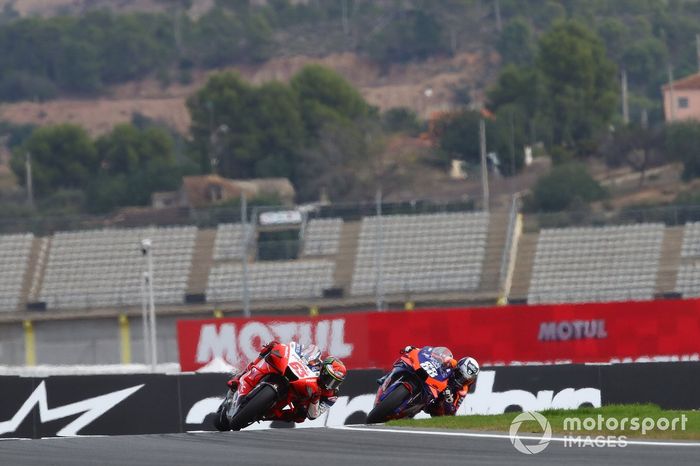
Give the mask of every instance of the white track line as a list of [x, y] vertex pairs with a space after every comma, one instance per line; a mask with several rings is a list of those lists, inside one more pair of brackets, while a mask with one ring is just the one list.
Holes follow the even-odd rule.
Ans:
[[[510, 440], [510, 436], [505, 434], [476, 433], [468, 432], [456, 432], [429, 430], [399, 429], [363, 427], [351, 425], [346, 426], [329, 426], [330, 429], [343, 430], [351, 430], [371, 432], [384, 432], [405, 434], [426, 435], [451, 436], [460, 437], [485, 438], [498, 439], [506, 439]], [[595, 441], [598, 443], [603, 442], [609, 445], [625, 444], [630, 445], [661, 446], [674, 446], [700, 447], [700, 443], [684, 442], [672, 442], [650, 441], [626, 440], [603, 439]], [[527, 436], [518, 435], [518, 439], [540, 441], [543, 437]], [[549, 440], [563, 443], [573, 441], [569, 438], [559, 437], [553, 437]]]

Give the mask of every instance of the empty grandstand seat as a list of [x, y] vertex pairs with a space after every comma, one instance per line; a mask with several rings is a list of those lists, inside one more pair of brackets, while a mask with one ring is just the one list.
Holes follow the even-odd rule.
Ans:
[[141, 287], [145, 263], [141, 250], [141, 239], [151, 238], [154, 269], [154, 298], [156, 303], [182, 303], [186, 289], [197, 231], [196, 226], [126, 229], [112, 229], [56, 233], [53, 238], [39, 299], [45, 301], [48, 308], [74, 308], [103, 307], [119, 305], [139, 305], [142, 301]]
[[646, 300], [653, 299], [658, 271], [664, 232], [664, 224], [639, 224], [620, 226], [552, 229], [542, 230], [539, 235], [528, 296], [528, 302], [532, 304], [544, 303], [599, 301]]
[[331, 218], [329, 219], [313, 219], [309, 220], [306, 226], [302, 254], [304, 256], [324, 256], [337, 254], [338, 250], [343, 220], [339, 218]]
[[681, 258], [687, 258], [700, 257], [700, 222], [694, 222], [692, 223], [687, 223], [684, 228], [683, 240], [681, 250]]
[[685, 224], [681, 252], [681, 259], [687, 263], [681, 263], [678, 272], [675, 290], [684, 297], [700, 297], [700, 265], [692, 260], [696, 259], [700, 259], [700, 222], [694, 222]]
[[[218, 224], [214, 248], [214, 260], [240, 260], [243, 256], [243, 242], [245, 238], [244, 234], [246, 230], [250, 233], [252, 229], [251, 225], [245, 229], [241, 223], [232, 223], [228, 224]], [[249, 241], [254, 235], [249, 235]]]
[[32, 234], [17, 234], [15, 235], [0, 235], [0, 312], [9, 312], [17, 310], [21, 295], [23, 282], [30, 255], [32, 244], [34, 237]]
[[489, 226], [489, 215], [485, 213], [439, 213], [419, 215], [397, 215], [363, 218], [360, 233], [351, 290], [351, 294], [356, 296], [374, 294], [378, 285], [378, 276], [382, 275], [381, 286], [385, 293], [392, 293], [448, 291], [472, 291], [479, 288]]
[[[323, 296], [323, 290], [333, 287], [334, 262], [327, 260], [300, 260], [292, 261], [259, 262], [248, 264], [248, 273], [249, 279], [248, 286], [250, 299], [273, 300], [300, 298], [319, 298]], [[242, 264], [218, 264], [211, 269], [206, 294], [207, 302], [242, 301], [243, 295]]]

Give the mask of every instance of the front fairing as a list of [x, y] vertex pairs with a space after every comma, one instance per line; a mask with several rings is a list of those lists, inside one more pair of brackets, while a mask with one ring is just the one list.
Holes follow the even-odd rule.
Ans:
[[450, 362], [452, 358], [452, 354], [445, 348], [424, 347], [418, 353], [418, 359], [419, 367], [416, 372], [422, 380], [423, 379], [426, 387], [430, 392], [432, 398], [437, 398], [442, 391], [446, 388], [453, 371]]

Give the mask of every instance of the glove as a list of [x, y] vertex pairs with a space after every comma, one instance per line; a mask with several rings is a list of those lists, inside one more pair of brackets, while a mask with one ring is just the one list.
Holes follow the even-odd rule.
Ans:
[[448, 386], [443, 392], [444, 397], [445, 401], [451, 404], [455, 403], [454, 402], [454, 396], [451, 389]]
[[230, 377], [231, 377], [227, 382], [227, 386], [233, 391], [237, 390], [242, 372], [238, 372], [236, 373], [232, 373]]
[[260, 350], [260, 355], [264, 357], [265, 356], [270, 352], [275, 345], [279, 344], [279, 342], [275, 340], [273, 340], [262, 347], [261, 352]]
[[400, 349], [400, 354], [404, 354], [408, 353], [413, 350], [417, 348], [413, 347], [415, 346], [409, 345], [407, 346], [401, 350]]

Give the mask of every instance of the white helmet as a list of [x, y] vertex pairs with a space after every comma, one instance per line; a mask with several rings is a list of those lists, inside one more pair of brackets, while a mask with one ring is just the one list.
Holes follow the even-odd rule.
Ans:
[[478, 362], [473, 357], [464, 357], [458, 361], [457, 365], [454, 370], [455, 381], [460, 384], [470, 383], [476, 380], [480, 370]]

